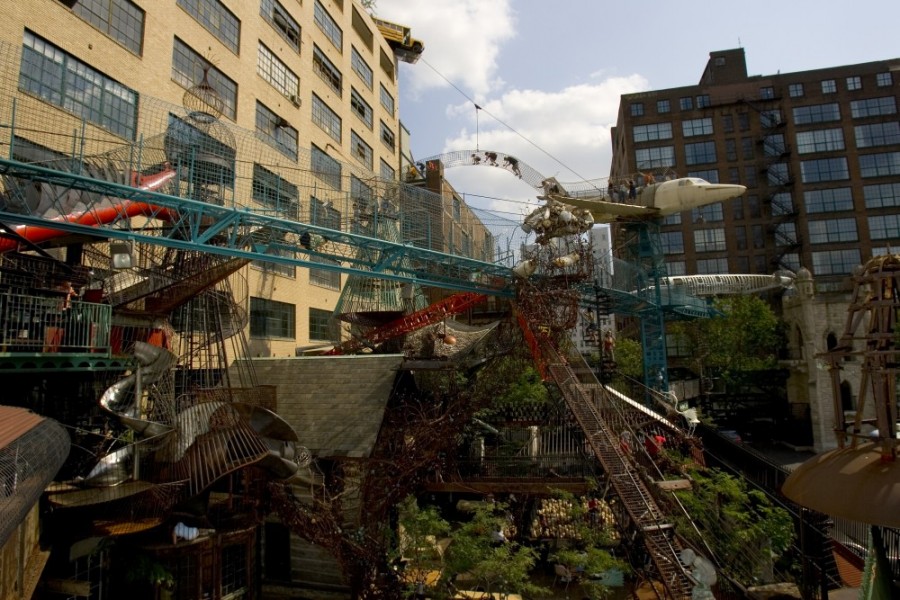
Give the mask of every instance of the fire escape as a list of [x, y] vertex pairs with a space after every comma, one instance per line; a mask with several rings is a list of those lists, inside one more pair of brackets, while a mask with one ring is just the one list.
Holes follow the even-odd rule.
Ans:
[[791, 149], [785, 138], [786, 122], [779, 105], [761, 106], [754, 102], [745, 102], [759, 114], [760, 122], [760, 136], [756, 143], [762, 150], [762, 165], [760, 172], [766, 179], [764, 202], [770, 206], [770, 221], [767, 231], [772, 243], [772, 253], [770, 264], [777, 269], [796, 269], [795, 261], [787, 260], [788, 255], [799, 252], [802, 245], [802, 240], [798, 233], [797, 224], [798, 213], [793, 200], [794, 181], [789, 164]]

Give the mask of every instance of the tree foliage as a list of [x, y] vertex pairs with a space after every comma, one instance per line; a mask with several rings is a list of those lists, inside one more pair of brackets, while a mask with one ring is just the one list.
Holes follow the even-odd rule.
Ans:
[[779, 352], [784, 342], [782, 323], [765, 301], [755, 296], [733, 296], [715, 300], [714, 307], [722, 316], [688, 322], [673, 323], [669, 327], [669, 333], [679, 334], [687, 337], [693, 349], [693, 356], [703, 364], [697, 366], [718, 370], [728, 380], [737, 372], [762, 370], [776, 368]]

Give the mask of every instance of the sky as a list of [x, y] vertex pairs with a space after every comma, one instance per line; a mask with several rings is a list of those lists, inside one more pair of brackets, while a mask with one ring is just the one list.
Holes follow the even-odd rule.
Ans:
[[[711, 51], [743, 47], [749, 75], [771, 75], [900, 57], [900, 0], [755, 0], [751, 2], [680, 0], [646, 0], [639, 2], [592, 0], [376, 0], [373, 11], [377, 17], [411, 26], [413, 36], [425, 42], [425, 52], [416, 64], [400, 63], [400, 118], [411, 134], [411, 150], [416, 160], [456, 150], [494, 150], [515, 156], [546, 176], [555, 176], [563, 183], [607, 177], [613, 155], [609, 132], [615, 124], [621, 94], [698, 84]], [[495, 210], [513, 219], [527, 211], [525, 203], [539, 193], [503, 170], [483, 167], [447, 169], [445, 176], [470, 205]]]

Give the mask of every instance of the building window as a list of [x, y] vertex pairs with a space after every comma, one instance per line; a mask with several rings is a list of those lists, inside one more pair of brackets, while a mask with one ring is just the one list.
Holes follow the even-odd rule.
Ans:
[[784, 222], [776, 225], [773, 230], [774, 241], [775, 247], [786, 247], [794, 245], [797, 243], [796, 224], [793, 222]]
[[710, 259], [703, 259], [697, 260], [697, 274], [723, 274], [728, 273], [727, 258], [712, 258]]
[[373, 33], [366, 24], [365, 21], [359, 12], [353, 6], [352, 13], [352, 27], [356, 32], [369, 50], [372, 51], [374, 46], [374, 38]]
[[696, 252], [701, 252], [722, 251], [726, 250], [726, 241], [725, 230], [722, 228], [715, 228], [713, 229], [700, 229], [694, 231], [694, 243]]
[[283, 118], [273, 112], [257, 100], [256, 107], [256, 129], [265, 140], [287, 156], [296, 161], [298, 154], [298, 131], [294, 128]]
[[728, 182], [731, 184], [740, 184], [740, 172], [739, 168], [735, 167], [729, 167], [729, 173]]
[[711, 106], [710, 98], [709, 95], [703, 94], [696, 97], [696, 104], [697, 108], [706, 108]]
[[866, 208], [881, 208], [896, 207], [900, 206], [900, 183], [888, 183], [884, 184], [868, 185], [863, 187], [863, 194]]
[[327, 264], [336, 267], [332, 269], [326, 269], [309, 267], [309, 283], [317, 287], [332, 290], [340, 290], [341, 280], [340, 266], [338, 262], [329, 258], [312, 255], [309, 258], [310, 262], [321, 264]]
[[318, 126], [324, 131], [333, 139], [339, 143], [341, 142], [342, 132], [342, 124], [341, 119], [336, 112], [330, 109], [320, 97], [314, 93], [312, 95], [312, 122]]
[[812, 252], [813, 271], [817, 276], [838, 275], [844, 275], [853, 272], [854, 268], [861, 264], [860, 249], [848, 249], [846, 250], [839, 250], [816, 252]]
[[380, 178], [387, 180], [394, 180], [396, 177], [396, 170], [392, 167], [386, 162], [382, 159], [380, 159]]
[[221, 562], [222, 583], [221, 590], [223, 597], [243, 597], [243, 592], [248, 592], [248, 562], [247, 549], [244, 544], [234, 544], [223, 548]]
[[667, 271], [669, 276], [682, 276], [686, 274], [686, 265], [685, 261], [667, 261], [666, 266]]
[[859, 156], [860, 173], [863, 178], [886, 176], [891, 176], [900, 175], [900, 152], [891, 152], [889, 153], [862, 155]]
[[763, 100], [769, 100], [774, 99], [775, 95], [774, 88], [771, 86], [768, 86], [760, 88], [759, 93], [759, 98]]
[[380, 48], [380, 65], [382, 70], [391, 82], [394, 82], [395, 78], [394, 64], [393, 60], [384, 50]]
[[312, 144], [311, 149], [311, 164], [313, 175], [327, 183], [336, 190], [340, 190], [342, 176], [341, 163], [333, 158], [316, 146]]
[[643, 125], [633, 127], [633, 136], [634, 142], [642, 142], [668, 139], [672, 139], [672, 124], [668, 122]]
[[765, 246], [765, 231], [763, 225], [753, 225], [751, 229], [752, 232], [753, 246], [754, 249], [763, 249]]
[[856, 148], [864, 148], [900, 144], [900, 122], [894, 121], [855, 126], [855, 130]]
[[260, 14], [291, 46], [293, 50], [299, 53], [301, 49], [301, 28], [297, 22], [277, 0], [261, 0], [260, 5]]
[[886, 97], [874, 98], [854, 101], [850, 103], [852, 118], [861, 118], [890, 115], [896, 114], [897, 110], [895, 97], [890, 96]]
[[715, 143], [712, 141], [697, 143], [685, 144], [685, 160], [687, 165], [691, 165], [713, 163], [717, 162]]
[[782, 134], [773, 134], [763, 137], [763, 147], [764, 155], [768, 157], [780, 157], [785, 154], [787, 150], [784, 135]]
[[729, 161], [736, 161], [737, 157], [736, 140], [731, 138], [725, 140], [726, 148], [726, 159]]
[[296, 220], [299, 215], [299, 194], [297, 186], [287, 181], [275, 173], [258, 164], [254, 163], [253, 168], [252, 195], [253, 199], [274, 212], [276, 216]]
[[690, 137], [700, 135], [709, 135], [713, 133], [713, 127], [712, 118], [703, 118], [697, 119], [686, 120], [682, 122], [683, 133], [684, 137]]
[[793, 200], [790, 192], [778, 192], [771, 197], [771, 212], [772, 216], [777, 216], [792, 215], [795, 213], [793, 205]]
[[[255, 260], [251, 263], [254, 268], [273, 274], [285, 277], [292, 278], [296, 278], [296, 267], [290, 264], [286, 264], [265, 260]], [[266, 255], [294, 258], [294, 253], [290, 249], [275, 247], [268, 247], [265, 252]]]
[[370, 90], [373, 88], [373, 71], [358, 52], [355, 47], [351, 47], [351, 66], [354, 72], [356, 72]]
[[849, 172], [846, 157], [801, 161], [800, 165], [801, 169], [801, 178], [804, 183], [845, 180], [849, 179]]
[[236, 16], [232, 13], [218, 0], [177, 0], [177, 5], [181, 7], [235, 54], [239, 54], [240, 22]]
[[670, 231], [659, 233], [661, 248], [664, 254], [684, 254], [684, 245], [682, 232], [678, 231]]
[[644, 107], [643, 103], [637, 102], [630, 104], [630, 113], [632, 117], [639, 117], [644, 115]]
[[861, 77], [857, 76], [851, 76], [846, 78], [846, 86], [848, 91], [853, 91], [862, 89], [862, 84]]
[[395, 102], [394, 98], [385, 87], [383, 84], [380, 84], [380, 102], [382, 106], [387, 111], [389, 115], [393, 116], [395, 112]]
[[371, 171], [373, 168], [373, 150], [355, 131], [351, 129], [351, 149], [354, 157], [364, 165]]
[[876, 73], [876, 81], [877, 87], [889, 87], [893, 85], [892, 78], [892, 74], [893, 73], [889, 72]]
[[657, 112], [659, 114], [665, 114], [669, 113], [671, 109], [669, 99], [663, 100], [658, 100], [656, 104]]
[[319, 0], [316, 0], [314, 7], [314, 21], [319, 28], [339, 51], [342, 52], [342, 30], [324, 7]]
[[638, 169], [642, 170], [654, 168], [660, 168], [671, 167], [675, 165], [674, 146], [664, 146], [658, 147], [638, 149], [635, 152], [636, 164]]
[[813, 244], [848, 242], [854, 242], [858, 240], [856, 220], [852, 218], [844, 218], [842, 219], [837, 219], [810, 221], [808, 225], [809, 242]]
[[843, 130], [839, 128], [833, 129], [817, 130], [796, 133], [796, 145], [798, 154], [805, 154], [819, 152], [844, 150], [845, 147], [843, 135]]
[[732, 200], [732, 208], [733, 220], [743, 220], [744, 218], [743, 197], [738, 197]]
[[134, 140], [136, 126], [138, 96], [136, 92], [107, 77], [86, 64], [31, 33], [26, 31], [24, 35], [19, 82], [19, 88], [94, 124], [102, 127], [125, 139]]
[[750, 219], [759, 219], [761, 216], [761, 211], [759, 199], [757, 195], [747, 195], [747, 202], [748, 214]]
[[838, 121], [841, 119], [839, 106], [836, 102], [827, 104], [798, 107], [793, 109], [794, 121], [796, 125], [800, 125], [827, 122]]
[[788, 89], [790, 98], [804, 97], [804, 87], [802, 83], [795, 83], [789, 85]]
[[309, 340], [316, 340], [330, 341], [338, 339], [337, 328], [333, 326], [332, 315], [330, 311], [313, 308], [309, 308]]
[[236, 117], [237, 84], [214, 66], [207, 60], [176, 37], [173, 44], [172, 79], [186, 89], [190, 89], [194, 86], [202, 82], [205, 74], [208, 83], [223, 101], [223, 114], [232, 119]]
[[692, 97], [680, 97], [679, 102], [680, 110], [684, 111], [693, 109], [693, 101]]
[[763, 128], [773, 128], [777, 127], [783, 123], [781, 112], [779, 109], [771, 109], [771, 110], [760, 111], [760, 123]]
[[340, 97], [342, 94], [342, 74], [317, 46], [314, 44], [313, 53], [313, 62], [314, 70], [323, 81], [325, 81]]
[[300, 103], [298, 95], [299, 87], [299, 77], [292, 71], [270, 50], [260, 42], [258, 50], [257, 73], [280, 93], [296, 105]]
[[719, 183], [719, 173], [717, 169], [708, 169], [702, 170], [688, 171], [687, 176], [690, 177], [694, 177], [702, 179], [710, 183]]
[[750, 122], [749, 113], [744, 112], [738, 114], [738, 126], [740, 131], [748, 131], [750, 128]]
[[262, 298], [250, 297], [250, 336], [260, 338], [272, 338], [295, 339], [296, 335], [295, 318], [296, 305]]
[[737, 256], [733, 257], [736, 268], [736, 273], [750, 273], [750, 265], [749, 256]]
[[896, 214], [890, 214], [888, 215], [868, 216], [868, 223], [871, 240], [895, 239], [900, 238], [900, 215]]
[[129, 0], [81, 0], [73, 4], [69, 2], [63, 2], [72, 6], [72, 12], [102, 32], [114, 39], [136, 55], [141, 55], [144, 29], [145, 14], [142, 9]]
[[[735, 248], [740, 251], [748, 250], [748, 241], [746, 227], [742, 226], [737, 226], [732, 229], [733, 238], [735, 243]], [[745, 270], [738, 272], [747, 272]]]
[[310, 196], [310, 224], [339, 231], [342, 229], [341, 216], [341, 212], [335, 209], [332, 202], [323, 202], [314, 196]]
[[837, 89], [836, 82], [832, 78], [828, 80], [823, 80], [821, 83], [821, 90], [823, 94], [827, 94], [836, 93]]
[[837, 188], [808, 191], [804, 192], [804, 203], [806, 212], [811, 214], [816, 213], [845, 211], [849, 211], [853, 210], [853, 199], [851, 189], [847, 187], [842, 188]]
[[723, 204], [720, 202], [708, 205], [691, 209], [691, 217], [693, 223], [704, 223], [721, 222], [724, 218]]
[[383, 144], [387, 147], [393, 151], [395, 147], [395, 138], [394, 134], [388, 126], [382, 121], [380, 123], [380, 136]]
[[359, 93], [351, 85], [351, 108], [356, 115], [365, 123], [367, 127], [371, 130], [373, 126], [373, 113], [372, 109]]
[[752, 188], [757, 187], [757, 169], [755, 165], [744, 165], [744, 175], [743, 179], [745, 187]]
[[680, 225], [682, 222], [681, 214], [679, 211], [678, 213], [674, 213], [668, 216], [663, 218], [662, 223], [664, 225]]
[[789, 184], [791, 180], [788, 164], [782, 162], [769, 164], [766, 168], [767, 184], [771, 187], [777, 187]]
[[726, 133], [734, 133], [734, 120], [732, 115], [722, 115], [722, 121], [723, 131]]

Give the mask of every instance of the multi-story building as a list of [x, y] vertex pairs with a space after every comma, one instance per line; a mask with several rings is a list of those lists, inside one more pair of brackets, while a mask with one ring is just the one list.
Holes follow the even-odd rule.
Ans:
[[666, 218], [659, 232], [669, 275], [729, 273], [770, 273], [781, 268], [795, 271], [802, 266], [812, 270], [820, 291], [840, 288], [856, 265], [900, 242], [900, 122], [898, 108], [900, 58], [800, 72], [748, 76], [743, 48], [712, 52], [698, 85], [622, 95], [617, 123], [612, 135], [614, 154], [610, 177], [620, 179], [673, 176], [697, 176], [713, 182], [743, 184], [748, 193], [725, 205], [721, 203]]
[[[29, 0], [0, 6], [0, 40], [22, 88], [41, 104], [48, 123], [61, 122], [73, 115], [86, 118], [94, 138], [105, 137], [111, 145], [165, 132], [165, 118], [178, 113], [169, 106], [217, 114], [221, 131], [238, 131], [230, 159], [237, 164], [226, 172], [225, 193], [239, 199], [254, 199], [288, 218], [310, 219], [329, 226], [351, 227], [350, 198], [367, 195], [375, 180], [396, 180], [400, 167], [397, 65], [393, 50], [361, 3], [344, 0], [311, 0], [307, 2], [196, 0], [93, 0], [87, 1]], [[328, 322], [343, 282], [338, 270], [302, 269], [256, 262], [249, 270], [250, 345], [253, 356], [293, 356], [296, 346], [332, 337]], [[17, 149], [25, 153], [28, 145], [62, 151], [47, 134], [22, 132]], [[310, 166], [318, 176], [313, 184], [307, 183]]]

